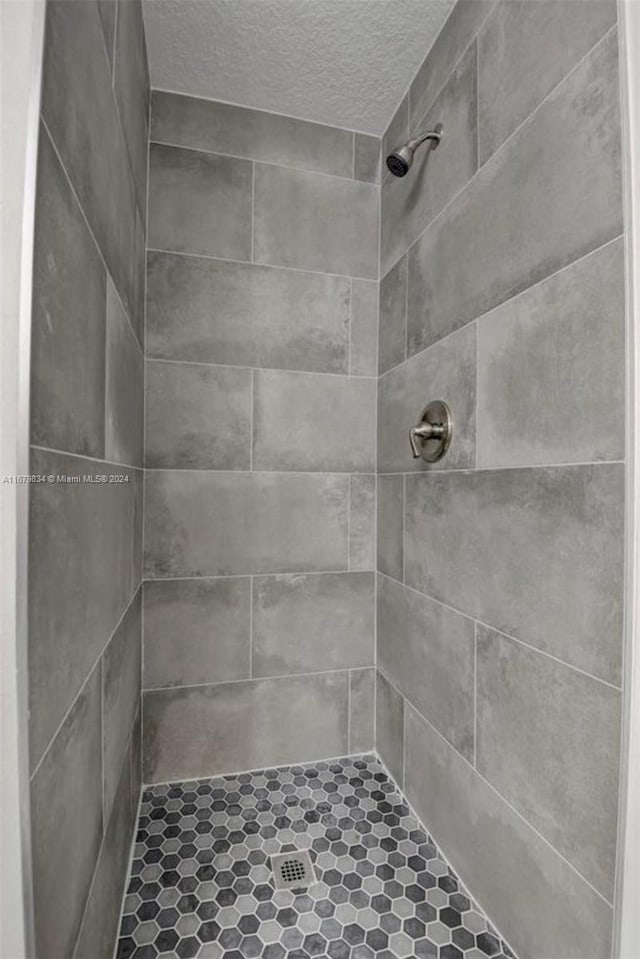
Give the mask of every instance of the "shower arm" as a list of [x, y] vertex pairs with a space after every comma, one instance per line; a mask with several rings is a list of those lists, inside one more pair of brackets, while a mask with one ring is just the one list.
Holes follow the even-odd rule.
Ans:
[[428, 130], [410, 139], [407, 144], [410, 148], [415, 149], [427, 140], [431, 140], [431, 149], [436, 149], [442, 137], [442, 124], [437, 124], [433, 130]]

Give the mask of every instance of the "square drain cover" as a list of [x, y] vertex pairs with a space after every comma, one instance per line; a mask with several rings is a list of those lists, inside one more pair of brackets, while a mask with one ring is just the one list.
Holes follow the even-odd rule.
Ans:
[[309, 850], [281, 854], [271, 857], [271, 865], [274, 877], [274, 883], [277, 890], [285, 889], [294, 890], [306, 888], [316, 881], [310, 857]]

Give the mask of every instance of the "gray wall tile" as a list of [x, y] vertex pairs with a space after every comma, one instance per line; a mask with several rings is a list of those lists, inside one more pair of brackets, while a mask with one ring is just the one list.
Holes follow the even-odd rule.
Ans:
[[623, 466], [592, 466], [431, 474], [407, 477], [405, 513], [405, 582], [507, 633], [602, 678], [619, 683], [622, 627], [623, 521]]
[[183, 580], [148, 582], [144, 584], [144, 684], [145, 688], [213, 683], [250, 678], [250, 577], [234, 577], [225, 579]]
[[403, 789], [404, 775], [404, 751], [403, 747], [404, 733], [404, 699], [391, 685], [383, 675], [378, 671], [376, 675], [376, 749], [382, 760], [398, 785]]
[[141, 466], [143, 454], [144, 408], [144, 361], [141, 349], [110, 278], [107, 284], [106, 309], [105, 436], [105, 458], [112, 462]]
[[406, 354], [406, 316], [407, 294], [407, 257], [403, 256], [381, 281], [379, 287], [379, 373], [382, 373], [404, 361]]
[[[256, 163], [255, 173], [254, 240], [256, 262], [377, 279], [378, 214], [377, 189], [376, 185]], [[314, 229], [308, 229], [311, 221]]]
[[44, 127], [40, 130], [39, 147], [33, 278], [31, 389], [31, 436], [34, 443], [97, 457], [104, 454], [105, 269]]
[[386, 157], [392, 150], [407, 139], [409, 132], [409, 96], [407, 92], [396, 110], [382, 138], [381, 163], [381, 179], [389, 175], [386, 166]]
[[350, 373], [358, 375], [377, 376], [378, 320], [378, 284], [374, 281], [354, 279], [352, 283], [350, 346]]
[[252, 676], [258, 677], [331, 670], [372, 665], [374, 661], [375, 574], [370, 572], [333, 573], [256, 577], [253, 588], [253, 621]]
[[354, 570], [374, 570], [376, 563], [376, 475], [355, 474], [351, 476], [350, 489], [349, 518], [349, 569]]
[[[133, 472], [117, 467], [118, 474], [130, 476], [130, 482], [112, 484], [49, 482], [34, 484], [31, 488], [29, 530], [30, 621], [29, 626], [30, 743], [31, 768], [35, 766], [125, 609], [134, 591], [133, 552], [135, 484], [132, 480]], [[80, 477], [114, 472], [107, 464], [33, 449], [31, 459], [31, 472], [44, 475]]]
[[[379, 381], [378, 394], [378, 465], [381, 472], [440, 470], [472, 467], [475, 463], [476, 350], [476, 325], [469, 326], [383, 375]], [[428, 464], [423, 460], [413, 458], [409, 442], [409, 430], [419, 422], [423, 410], [427, 403], [436, 399], [444, 400], [450, 407], [454, 423], [454, 431], [451, 445], [444, 459], [435, 464]]]
[[375, 694], [376, 672], [375, 668], [351, 670], [349, 678], [350, 688], [349, 744], [348, 749], [350, 754], [368, 752], [374, 748], [375, 740]]
[[478, 466], [510, 466], [623, 459], [625, 444], [625, 322], [623, 244], [618, 240], [499, 307], [479, 320], [478, 365]]
[[243, 260], [251, 260], [252, 184], [252, 163], [247, 161], [152, 143], [149, 153], [149, 207], [148, 246], [154, 249], [219, 256]]
[[42, 114], [96, 237], [108, 269], [128, 309], [135, 312], [136, 261], [134, 250], [135, 193], [122, 131], [112, 90], [110, 66], [105, 52], [101, 21], [95, 3], [69, 3], [65, 0], [52, 0], [47, 6], [46, 41], [44, 47], [42, 95]]
[[147, 468], [248, 469], [250, 465], [252, 386], [252, 370], [210, 366], [199, 364], [146, 361], [146, 410], [145, 463]]
[[620, 691], [545, 657], [488, 629], [478, 628], [478, 726], [478, 769], [517, 810], [609, 900], [613, 902], [616, 849], [617, 795], [612, 785], [619, 779]]
[[585, 959], [602, 959], [610, 954], [612, 910], [578, 875], [442, 738], [407, 707], [406, 724], [406, 771], [405, 784], [408, 800], [429, 825], [429, 830], [463, 880], [471, 889], [521, 959], [536, 959], [560, 955]]
[[455, 6], [410, 86], [410, 130], [415, 131], [419, 122], [433, 102], [460, 58], [471, 42], [494, 5], [496, 0], [460, 0]]
[[249, 682], [145, 692], [144, 697], [144, 782], [165, 781], [260, 767], [332, 757], [344, 754], [347, 747], [348, 672], [258, 680]]
[[141, 592], [140, 588], [136, 594], [103, 655], [102, 662], [104, 818], [106, 823], [110, 819], [123, 764], [127, 764], [131, 731], [139, 701], [141, 684], [142, 644]]
[[481, 162], [485, 161], [606, 32], [616, 21], [616, 6], [606, 0], [583, 2], [577, 7], [566, 0], [553, 0], [543, 3], [503, 0], [494, 9], [482, 28], [479, 38], [479, 135]]
[[148, 355], [158, 358], [339, 373], [348, 373], [350, 301], [349, 279], [261, 266], [150, 252], [148, 260], [147, 341]]
[[110, 64], [112, 65], [113, 59], [114, 45], [116, 22], [116, 14], [117, 0], [97, 0], [97, 7], [103, 31], [105, 47]]
[[[446, 216], [437, 219], [410, 251], [408, 319], [410, 353], [420, 349], [619, 234], [622, 229], [617, 58], [617, 41], [614, 33], [579, 66], [449, 207]], [[464, 270], [451, 268], [451, 264], [464, 264]], [[591, 135], [592, 129], [600, 130], [598, 138]], [[583, 202], [587, 190], [590, 202]]]
[[146, 209], [147, 185], [148, 122], [150, 97], [149, 78], [141, 0], [122, 0], [118, 6], [117, 30], [114, 71], [114, 89], [131, 167], [135, 183], [138, 206], [145, 216]]
[[380, 575], [378, 580], [377, 629], [377, 665], [400, 691], [447, 739], [466, 759], [473, 760], [474, 750], [474, 622], [394, 581]]
[[211, 576], [233, 573], [286, 572], [345, 568], [347, 543], [348, 476], [322, 475], [153, 471], [146, 475], [145, 528], [147, 576]]
[[424, 118], [420, 120], [420, 130], [432, 129], [438, 122], [444, 125], [443, 138], [435, 152], [423, 148], [416, 153], [414, 165], [404, 178], [390, 176], [384, 182], [381, 189], [381, 261], [385, 270], [404, 253], [436, 215], [475, 173], [477, 165], [477, 108], [476, 87], [477, 65], [475, 43], [459, 62], [445, 86]]
[[378, 137], [355, 133], [354, 138], [354, 179], [377, 183], [380, 178], [380, 157], [381, 141]]
[[129, 800], [131, 776], [128, 760], [123, 764], [111, 819], [106, 829], [74, 955], [76, 959], [112, 959], [118, 931], [123, 896], [129, 862], [130, 847], [135, 820]]
[[277, 371], [256, 371], [254, 375], [253, 468], [257, 470], [304, 470], [372, 472], [375, 468], [375, 424], [372, 416], [375, 400], [376, 384], [374, 379], [339, 377], [305, 373]]
[[133, 821], [137, 822], [138, 809], [142, 784], [142, 711], [140, 699], [138, 704], [129, 746], [130, 786], [130, 808]]
[[152, 119], [151, 138], [156, 141], [224, 154], [228, 154], [308, 170], [348, 177], [352, 176], [352, 144], [353, 134], [349, 131], [258, 110], [250, 109], [229, 104], [154, 90], [152, 101]]
[[38, 956], [71, 959], [102, 838], [102, 796], [100, 671], [98, 667], [91, 674], [31, 782], [31, 821], [36, 950]]
[[379, 571], [399, 581], [403, 581], [404, 517], [404, 494], [403, 490], [404, 480], [402, 475], [379, 475], [377, 482], [377, 567]]

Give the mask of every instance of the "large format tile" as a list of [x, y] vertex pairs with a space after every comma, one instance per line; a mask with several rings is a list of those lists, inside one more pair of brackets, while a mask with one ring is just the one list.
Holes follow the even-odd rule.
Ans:
[[374, 572], [346, 572], [258, 577], [253, 582], [253, 620], [252, 675], [258, 677], [368, 666], [374, 663]]
[[606, 32], [616, 21], [616, 6], [606, 0], [590, 0], [576, 3], [565, 0], [549, 0], [543, 3], [533, 3], [522, 0], [500, 0], [486, 21], [479, 35], [479, 141], [481, 162], [485, 161]]
[[616, 852], [617, 802], [621, 692], [520, 645], [494, 631], [478, 627], [477, 724], [477, 768], [516, 809], [609, 900], [613, 902]]
[[136, 284], [135, 229], [136, 209], [134, 185], [128, 162], [125, 142], [112, 90], [110, 66], [105, 51], [101, 22], [96, 4], [52, 0], [47, 6], [46, 40], [44, 48], [42, 94], [42, 114], [96, 237], [110, 273], [130, 313], [136, 310]]
[[[54, 481], [34, 484], [31, 488], [29, 534], [29, 606], [30, 756], [33, 769], [116, 625], [134, 591], [133, 549], [136, 485], [135, 472], [118, 467], [117, 474], [127, 476], [129, 481], [120, 483], [82, 482], [82, 476], [110, 475], [114, 469], [107, 464], [33, 449], [31, 459], [31, 473], [54, 477]], [[74, 477], [80, 481], [56, 481], [55, 477]]]
[[377, 482], [377, 570], [399, 581], [403, 581], [403, 565], [404, 509], [403, 488], [404, 480], [403, 475], [379, 475]]
[[349, 569], [354, 570], [374, 570], [376, 565], [376, 493], [377, 479], [374, 474], [352, 474], [350, 482], [349, 523]]
[[378, 227], [378, 191], [376, 185], [256, 163], [255, 174], [255, 258], [256, 262], [377, 279]]
[[347, 739], [348, 672], [257, 680], [249, 682], [153, 691], [144, 693], [144, 782], [166, 781], [183, 777], [192, 777], [335, 756], [345, 752]]
[[375, 405], [376, 381], [372, 378], [326, 376], [319, 374], [277, 371], [256, 371], [254, 387], [253, 445], [253, 468], [257, 470], [300, 470], [373, 472], [375, 468]]
[[352, 283], [350, 345], [350, 372], [356, 375], [377, 376], [378, 307], [378, 283], [374, 281], [354, 279]]
[[122, 0], [118, 5], [114, 74], [114, 89], [136, 189], [138, 207], [145, 215], [146, 207], [148, 123], [150, 92], [144, 27], [141, 0]]
[[403, 362], [406, 355], [406, 319], [407, 297], [407, 257], [403, 256], [382, 279], [379, 286], [379, 374]]
[[142, 645], [141, 589], [136, 594], [113, 636], [102, 658], [104, 811], [105, 823], [109, 820], [120, 778], [122, 766], [127, 758], [131, 731], [139, 701], [141, 685]]
[[194, 364], [146, 361], [146, 376], [145, 464], [147, 468], [249, 469], [250, 464], [252, 397], [252, 370]]
[[350, 302], [349, 279], [268, 267], [150, 252], [148, 258], [147, 347], [149, 356], [158, 358], [339, 373], [348, 373]]
[[405, 512], [405, 582], [557, 657], [605, 679], [619, 683], [622, 636], [622, 611], [624, 472], [622, 465], [588, 466], [430, 474], [407, 477]]
[[[473, 324], [384, 374], [379, 380], [378, 395], [378, 467], [381, 472], [394, 472], [455, 469], [473, 467], [475, 463], [476, 350], [476, 330]], [[450, 407], [454, 424], [451, 445], [444, 458], [435, 464], [428, 464], [421, 458], [413, 459], [409, 441], [409, 430], [419, 423], [423, 409], [431, 400], [444, 400]]]
[[402, 784], [404, 780], [404, 750], [403, 746], [404, 730], [404, 699], [391, 685], [379, 671], [376, 674], [376, 692], [375, 697], [376, 719], [376, 750], [398, 784]]
[[377, 183], [380, 178], [380, 155], [381, 141], [379, 137], [355, 133], [354, 138], [354, 178], [362, 181]]
[[348, 177], [352, 176], [352, 146], [353, 134], [349, 131], [263, 111], [250, 109], [225, 103], [154, 90], [152, 100], [151, 140], [212, 152], [237, 156], [307, 170]]
[[613, 912], [607, 904], [436, 732], [420, 719], [411, 707], [406, 708], [406, 766], [405, 787], [407, 798], [420, 817], [427, 821], [435, 839], [521, 959], [562, 956], [573, 959], [606, 959], [610, 953]]
[[410, 129], [415, 131], [419, 122], [433, 102], [459, 60], [474, 37], [494, 5], [496, 0], [460, 0], [454, 6], [451, 13], [412, 82], [410, 89]]
[[131, 773], [128, 761], [123, 764], [113, 809], [113, 813], [106, 829], [74, 955], [75, 959], [112, 959], [127, 876], [132, 835], [137, 809], [132, 810], [129, 799], [131, 783]]
[[375, 735], [375, 694], [376, 672], [375, 667], [364, 669], [355, 669], [350, 671], [349, 680], [349, 701], [350, 705], [349, 722], [349, 754], [357, 754], [374, 749]]
[[109, 278], [107, 286], [106, 321], [105, 422], [105, 458], [112, 462], [141, 466], [143, 458], [144, 406], [144, 359], [136, 336], [128, 320], [114, 286]]
[[620, 124], [618, 101], [617, 39], [615, 33], [607, 38], [559, 87], [501, 151], [497, 153], [410, 250], [409, 261], [408, 323], [410, 352], [417, 351], [619, 234], [622, 230]]
[[144, 588], [144, 688], [214, 683], [249, 678], [251, 665], [250, 608], [250, 577], [230, 577], [232, 578], [146, 582]]
[[168, 576], [211, 576], [237, 573], [286, 572], [346, 568], [349, 477], [336, 475], [153, 471], [146, 475], [145, 520], [146, 570], [150, 578]]
[[45, 130], [41, 126], [39, 146], [33, 277], [31, 388], [31, 435], [33, 443], [97, 457], [104, 453], [105, 273], [103, 264]]
[[442, 139], [436, 151], [430, 151], [424, 146], [416, 152], [414, 164], [408, 174], [401, 178], [390, 176], [384, 182], [381, 189], [381, 260], [385, 271], [404, 253], [436, 215], [475, 173], [477, 165], [477, 108], [476, 85], [477, 63], [475, 43], [460, 61], [443, 89], [420, 124], [420, 130], [432, 129], [440, 122], [444, 128]]
[[31, 782], [31, 824], [36, 951], [38, 956], [68, 959], [72, 956], [102, 838], [102, 794], [100, 668], [92, 673]]
[[623, 245], [620, 239], [493, 310], [479, 321], [478, 362], [478, 465], [492, 467], [593, 461], [625, 458], [625, 319]]
[[252, 204], [252, 164], [247, 161], [152, 143], [149, 153], [149, 208], [148, 247], [153, 249], [218, 256], [243, 260], [251, 260]]
[[377, 616], [377, 662], [379, 667], [412, 705], [430, 721], [463, 756], [472, 761], [474, 752], [474, 628], [473, 621], [394, 581], [381, 576], [378, 581]]

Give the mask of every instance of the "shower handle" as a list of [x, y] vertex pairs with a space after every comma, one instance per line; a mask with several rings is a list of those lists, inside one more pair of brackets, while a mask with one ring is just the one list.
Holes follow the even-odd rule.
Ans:
[[450, 409], [444, 401], [432, 401], [423, 410], [419, 424], [410, 429], [409, 437], [413, 458], [421, 458], [427, 462], [435, 462], [442, 458], [448, 450], [451, 440], [453, 424]]

